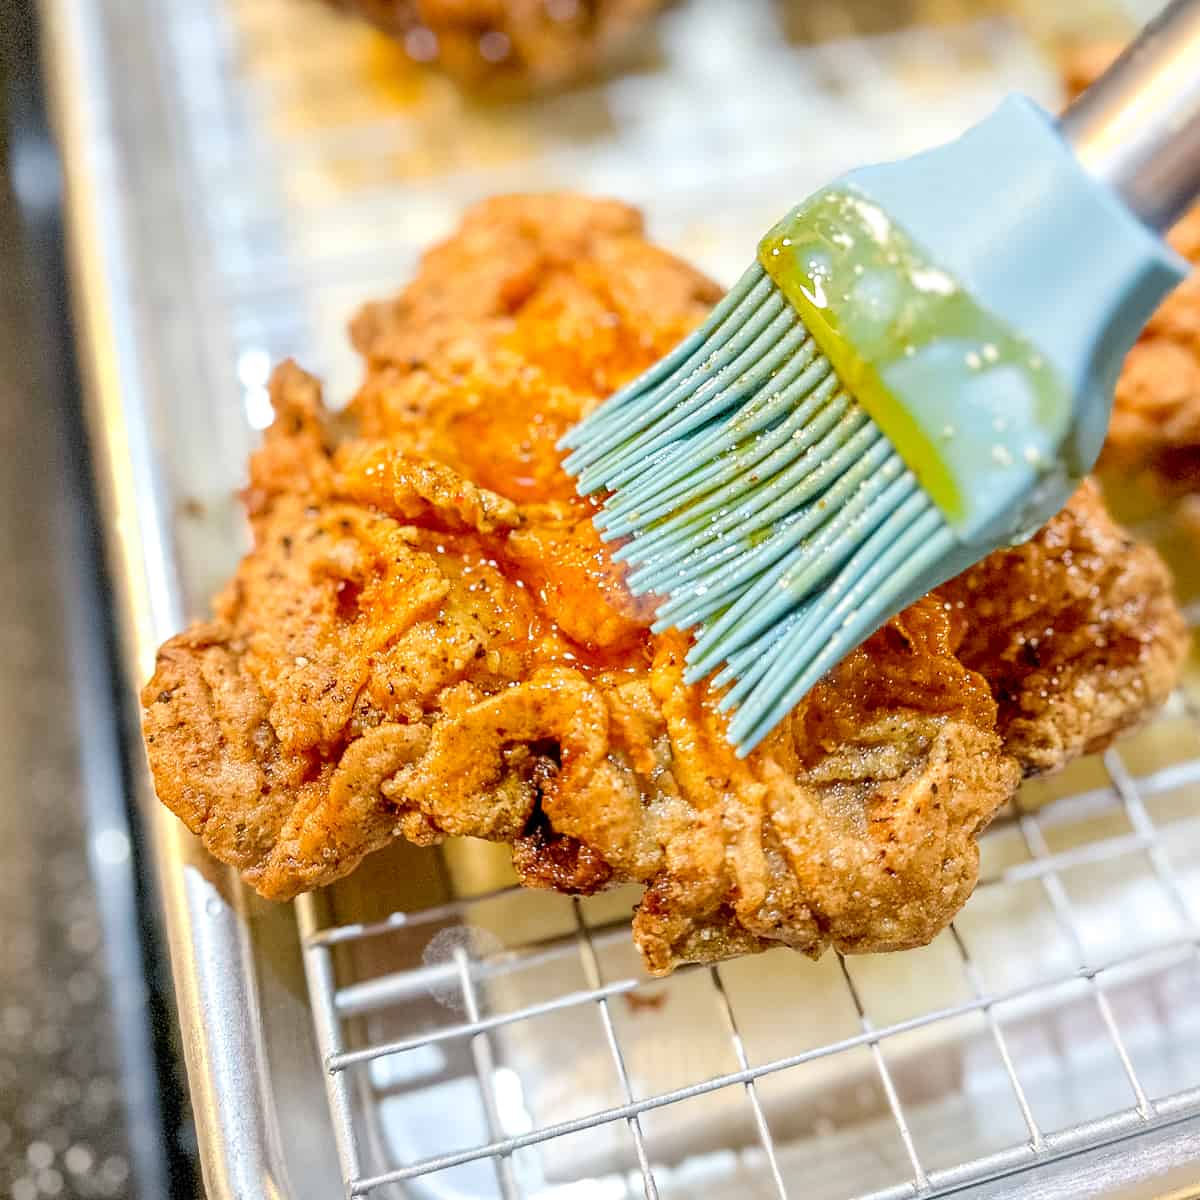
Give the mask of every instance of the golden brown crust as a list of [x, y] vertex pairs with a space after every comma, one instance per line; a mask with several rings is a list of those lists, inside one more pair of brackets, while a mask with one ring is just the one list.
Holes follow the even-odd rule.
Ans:
[[[633, 930], [651, 971], [787, 943], [807, 953], [895, 949], [925, 943], [949, 921], [975, 886], [978, 834], [1026, 770], [1047, 770], [1104, 741], [1161, 697], [1180, 653], [1179, 624], [1154, 553], [1129, 548], [1088, 487], [1039, 538], [908, 609], [840, 664], [747, 761], [733, 755], [709, 692], [682, 684], [683, 636], [650, 636], [648, 607], [630, 597], [552, 450], [559, 433], [699, 322], [718, 293], [701, 275], [644, 242], [637, 213], [613, 202], [537, 197], [494, 200], [472, 212], [459, 235], [432, 251], [402, 297], [367, 308], [354, 328], [369, 374], [346, 419], [325, 413], [316, 383], [292, 364], [279, 368], [272, 389], [277, 418], [252, 462], [247, 499], [256, 544], [217, 603], [215, 620], [168, 641], [143, 695], [147, 746], [161, 799], [265, 895], [282, 899], [344, 875], [369, 851], [398, 835], [424, 844], [457, 835], [513, 842], [516, 869], [525, 884], [586, 893], [621, 879], [645, 885]], [[1036, 665], [1012, 649], [1031, 628], [1056, 628]]]
[[667, 0], [331, 0], [336, 6], [358, 12], [401, 43], [415, 62], [433, 63], [470, 89], [505, 93], [553, 87], [590, 73], [646, 23]]
[[1051, 520], [1036, 538], [1023, 545], [998, 552], [938, 590], [941, 596], [970, 615], [958, 658], [987, 677], [999, 704], [998, 727], [1007, 750], [1020, 760], [1027, 774], [1053, 770], [1075, 757], [1098, 750], [1167, 700], [1187, 645], [1187, 630], [1171, 595], [1171, 581], [1164, 563], [1152, 549], [1137, 543], [1107, 516], [1097, 487], [1088, 480], [1076, 494], [1068, 508]]

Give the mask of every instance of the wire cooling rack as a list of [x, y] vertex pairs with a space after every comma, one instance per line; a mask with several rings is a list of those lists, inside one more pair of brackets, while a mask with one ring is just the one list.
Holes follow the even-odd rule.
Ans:
[[[508, 890], [364, 923], [318, 927], [305, 912], [305, 957], [342, 1165], [352, 1195], [373, 1195], [389, 1184], [443, 1175], [432, 1195], [558, 1195], [527, 1153], [557, 1139], [605, 1127], [622, 1129], [633, 1174], [591, 1178], [594, 1189], [561, 1195], [735, 1195], [868, 1196], [875, 1200], [938, 1194], [1020, 1171], [1186, 1118], [1200, 1110], [1197, 984], [1200, 980], [1196, 894], [1200, 820], [1193, 811], [1200, 764], [1188, 760], [1138, 778], [1115, 749], [1102, 757], [1107, 783], [1030, 812], [1022, 803], [985, 845], [985, 871], [972, 907], [935, 943], [939, 986], [948, 970], [960, 978], [928, 1007], [918, 999], [910, 1016], [878, 994], [879, 970], [834, 956], [848, 1027], [841, 1037], [756, 1062], [748, 1025], [763, 1014], [753, 998], [736, 1004], [738, 964], [686, 969], [677, 978], [711, 994], [712, 1036], [726, 1039], [729, 1070], [664, 1090], [635, 1087], [621, 1035], [620, 1005], [670, 1019], [671, 992], [659, 982], [605, 969], [605, 948], [629, 939], [624, 923], [595, 923], [581, 900], [563, 901], [563, 930], [506, 947], [489, 931], [488, 909], [514, 895]], [[611, 1069], [618, 1102], [561, 1119], [536, 1120], [522, 1096], [518, 1071], [523, 1041], [502, 1036], [522, 1029], [526, 1050], [540, 1021], [572, 1010], [589, 1010]], [[429, 1084], [450, 1061], [446, 1047], [462, 1048], [478, 1103], [478, 1138], [468, 1108], [444, 1108], [448, 1146], [381, 1170], [365, 1167], [362, 1129], [389, 1090], [409, 1088], [418, 1104], [444, 1106]], [[844, 1161], [865, 1148], [818, 1118], [800, 1147], [775, 1136], [760, 1089], [773, 1076], [795, 1076], [791, 1097], [829, 1086], [839, 1072], [890, 1118], [891, 1152], [874, 1142], [866, 1168]], [[719, 1092], [740, 1097], [743, 1120], [725, 1118], [733, 1146], [680, 1174], [678, 1163], [660, 1168], [642, 1119]], [[410, 965], [343, 984], [336, 963], [340, 952], [363, 943], [400, 937], [419, 955]], [[998, 910], [1026, 935], [1055, 942], [1028, 950], [1034, 977], [996, 983], [1006, 970], [987, 943]], [[389, 1039], [370, 1028], [371, 1014], [419, 1009], [431, 994], [439, 995], [450, 1016], [419, 1032]], [[936, 1062], [957, 1054], [981, 1076], [937, 1082], [911, 1100], [913, 1056]], [[939, 1131], [960, 1147], [989, 1140], [980, 1120], [1006, 1127], [1012, 1144], [949, 1165]], [[1111, 886], [1134, 908], [1116, 931], [1099, 927], [1113, 916], [1096, 897]], [[421, 1063], [410, 1072], [370, 1075], [370, 1066], [406, 1056]], [[548, 1048], [569, 1073], [579, 1046], [555, 1041]], [[546, 988], [545, 979], [568, 980], [572, 959], [585, 986]], [[445, 1173], [481, 1162], [490, 1164], [495, 1178]], [[1014, 896], [1027, 884], [1041, 893], [1045, 911]], [[786, 950], [755, 962], [753, 972], [769, 976]], [[867, 1119], [857, 1137], [879, 1138], [879, 1121]], [[860, 1190], [856, 1178], [877, 1182], [891, 1173], [894, 1184]], [[523, 972], [537, 977], [523, 988], [502, 987]], [[802, 1021], [807, 996], [798, 988], [791, 1003]], [[966, 1094], [974, 1086], [987, 1102], [974, 1112]], [[538, 998], [509, 1007], [504, 1000], [523, 991]], [[1013, 862], [989, 870], [988, 849]], [[884, 969], [893, 981], [912, 983], [912, 973]], [[828, 976], [813, 991], [828, 1004]], [[1097, 1115], [1070, 1122], [1091, 1104]], [[804, 1070], [826, 1066], [806, 1084]], [[1194, 739], [1195, 712], [1184, 716]], [[1075, 1094], [1092, 1086], [1103, 1095]]]
[[[371, 859], [354, 878], [295, 906], [319, 1082], [287, 1098], [263, 1083], [263, 1112], [289, 1102], [318, 1142], [331, 1128], [347, 1196], [460, 1198], [787, 1197], [889, 1200], [967, 1190], [982, 1197], [1108, 1195], [1200, 1154], [1200, 734], [1192, 676], [1154, 724], [1108, 753], [1030, 787], [983, 839], [980, 888], [953, 926], [924, 950], [879, 958], [806, 960], [783, 950], [651, 981], [641, 973], [628, 933], [629, 891], [580, 900], [517, 889], [497, 848], [457, 843], [438, 855], [400, 846]], [[953, 134], [1011, 87], [1057, 104], [1057, 79], [1045, 46], [1056, 37], [1115, 33], [1141, 12], [1105, 4], [994, 4], [955, 0], [694, 0], [674, 6], [611, 79], [533, 105], [471, 106], [447, 80], [413, 71], [386, 39], [307, 0], [52, 0], [49, 7], [95, 32], [118, 114], [96, 134], [85, 171], [126, 193], [126, 251], [116, 257], [133, 282], [147, 398], [134, 423], [158, 454], [155, 502], [126, 511], [165, 559], [139, 640], [143, 656], [186, 615], [199, 615], [236, 560], [244, 534], [231, 498], [268, 411], [269, 367], [289, 353], [326, 378], [334, 401], [347, 397], [361, 374], [341, 332], [356, 304], [402, 285], [423, 246], [451, 230], [464, 206], [491, 192], [568, 186], [620, 195], [645, 207], [653, 234], [727, 281], [736, 276], [757, 236], [789, 203], [849, 165], [915, 149]], [[230, 1022], [251, 1021], [245, 1053], [259, 1053], [281, 1005], [219, 1012], [196, 1000], [223, 962], [177, 951], [184, 1021], [217, 1050], [192, 1059], [193, 1082], [231, 1049]], [[236, 1154], [271, 1158], [279, 1132], [262, 1131], [218, 1088], [200, 1120], [243, 1139]], [[330, 1194], [294, 1160], [261, 1195]], [[235, 897], [230, 948], [256, 942], [254, 913]], [[262, 992], [278, 963], [260, 945], [250, 971]], [[231, 1162], [236, 1152], [224, 1144], [205, 1161]], [[197, 911], [229, 916], [211, 895]]]

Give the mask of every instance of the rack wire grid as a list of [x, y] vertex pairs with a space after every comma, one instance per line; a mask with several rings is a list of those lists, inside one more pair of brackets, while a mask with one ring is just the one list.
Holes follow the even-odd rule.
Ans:
[[[513, 1197], [927, 1197], [970, 1188], [1010, 1196], [1034, 1168], [1137, 1138], [1200, 1116], [1200, 816], [1200, 700], [1191, 674], [1162, 717], [1117, 748], [1026, 789], [982, 841], [981, 884], [959, 919], [927, 949], [883, 958], [805, 960], [784, 950], [650, 981], [640, 972], [628, 933], [629, 891], [579, 900], [518, 890], [495, 848], [466, 843], [433, 852], [386, 851], [345, 884], [297, 903], [308, 996], [347, 1196]], [[99, 9], [112, 74], [153, 72], [166, 107], [166, 144], [139, 143], [135, 103], [108, 147], [136, 193], [146, 222], [132, 234], [162, 396], [145, 416], [165, 464], [178, 602], [165, 622], [200, 613], [244, 542], [232, 496], [255, 438], [270, 416], [265, 385], [272, 362], [291, 354], [325, 377], [335, 400], [351, 392], [361, 372], [341, 333], [356, 304], [401, 286], [424, 245], [449, 231], [466, 205], [488, 193], [565, 186], [620, 195], [644, 206], [655, 236], [730, 281], [757, 237], [789, 203], [847, 167], [948, 138], [1011, 87], [1056, 105], [1055, 38], [1120, 31], [1147, 12], [1110, 5], [691, 0], [669, 10], [618, 74], [536, 104], [474, 107], [445, 79], [410, 68], [389, 41], [309, 0], [112, 0]], [[186, 220], [163, 230], [153, 221], [155, 181], [162, 171], [184, 180]], [[1155, 514], [1146, 529], [1168, 545], [1173, 535]]]

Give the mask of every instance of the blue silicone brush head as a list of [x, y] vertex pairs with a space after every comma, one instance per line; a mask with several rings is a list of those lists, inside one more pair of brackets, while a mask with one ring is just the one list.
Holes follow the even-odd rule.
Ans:
[[849, 393], [790, 303], [760, 265], [742, 279], [693, 342], [681, 347], [671, 369], [641, 381], [589, 423], [584, 444], [568, 461], [583, 491], [611, 489], [613, 495], [596, 519], [605, 540], [629, 538], [613, 556], [630, 564], [630, 590], [664, 596], [654, 628], [697, 629], [686, 678], [693, 683], [718, 670], [715, 685], [733, 684], [720, 701], [722, 709], [738, 708], [730, 724], [731, 739], [749, 750], [823, 674], [896, 608], [891, 591], [954, 549], [954, 537], [920, 484], [861, 404]]
[[750, 752], [828, 670], [897, 611], [998, 547], [1026, 538], [1065, 503], [1100, 451], [1120, 361], [1161, 298], [1183, 277], [1185, 266], [1104, 187], [1084, 171], [1052, 120], [1030, 102], [1015, 97], [958, 141], [904, 162], [858, 170], [799, 206], [762, 240], [757, 260], [699, 330], [645, 375], [612, 397], [563, 440], [581, 494], [607, 493], [595, 523], [629, 569], [631, 591], [661, 597], [655, 627], [694, 630], [686, 678], [722, 688], [730, 738], [742, 756]]

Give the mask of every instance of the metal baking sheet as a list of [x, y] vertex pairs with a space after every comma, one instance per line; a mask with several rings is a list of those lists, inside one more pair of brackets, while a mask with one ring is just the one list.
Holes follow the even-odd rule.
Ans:
[[[1198, 1104], [1195, 929], [1200, 837], [1194, 821], [1200, 766], [1190, 687], [1151, 729], [1025, 794], [1025, 809], [983, 839], [984, 883], [951, 932], [908, 956], [813, 964], [781, 951], [656, 983], [642, 979], [627, 934], [628, 892], [584, 902], [502, 890], [511, 877], [498, 848], [460, 843], [437, 855], [401, 846], [370, 861], [356, 877], [293, 910], [259, 902], [144, 796], [159, 862], [208, 1189], [212, 1197], [419, 1196], [912, 1196], [1007, 1179], [1008, 1195], [1074, 1196], [1072, 1173], [1101, 1189], [1168, 1172], [1194, 1152], [1186, 1131]], [[748, 260], [758, 234], [790, 203], [850, 164], [909, 151], [951, 135], [1014, 87], [1054, 107], [1060, 98], [1052, 51], [1064, 39], [1120, 35], [1148, 6], [876, 0], [692, 0], [674, 5], [619, 73], [539, 103], [486, 108], [467, 102], [446, 79], [412, 70], [382, 36], [306, 0], [45, 0], [45, 40], [68, 176], [77, 304], [132, 679], [145, 676], [156, 643], [205, 607], [246, 543], [234, 494], [267, 411], [265, 385], [272, 363], [289, 354], [324, 376], [332, 402], [344, 402], [361, 378], [343, 331], [356, 304], [402, 286], [423, 246], [451, 230], [465, 206], [494, 191], [570, 187], [619, 195], [643, 206], [653, 235], [728, 282]], [[331, 1075], [322, 1060], [396, 1040], [409, 1047]], [[1146, 525], [1167, 545], [1175, 535], [1155, 513]], [[1103, 1149], [1117, 1141], [1130, 1150], [1119, 1170]], [[510, 1141], [514, 1150], [495, 1159], [477, 1149]], [[362, 923], [384, 918], [386, 932], [363, 937]]]

